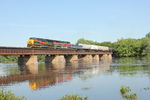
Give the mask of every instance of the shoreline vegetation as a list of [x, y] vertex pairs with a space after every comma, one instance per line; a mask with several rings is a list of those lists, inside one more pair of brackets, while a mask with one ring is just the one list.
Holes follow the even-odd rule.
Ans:
[[[138, 97], [136, 93], [132, 92], [131, 88], [127, 86], [121, 86], [120, 88], [120, 92], [123, 99], [130, 100], [138, 100]], [[23, 96], [16, 96], [12, 91], [8, 91], [1, 89], [0, 90], [0, 100], [25, 100], [27, 99]], [[59, 99], [60, 100], [89, 100], [89, 99], [86, 95], [86, 97], [79, 96], [81, 95], [73, 94], [68, 94], [64, 96]]]
[[[135, 57], [139, 56], [140, 57], [145, 56], [149, 56], [150, 54], [150, 32], [146, 34], [143, 38], [137, 39], [130, 38], [124, 39], [123, 38], [118, 40], [119, 41], [113, 42], [98, 42], [90, 40], [87, 40], [83, 38], [79, 39], [76, 44], [82, 43], [83, 44], [95, 45], [104, 46], [108, 46], [108, 47], [113, 49], [113, 57]], [[0, 58], [0, 63], [16, 63], [18, 59], [18, 56], [5, 56], [1, 55]], [[44, 56], [40, 55], [38, 57], [38, 61], [41, 62], [43, 62], [45, 58]]]
[[[25, 100], [27, 99], [23, 96], [16, 96], [12, 91], [8, 91], [1, 89], [0, 90], [0, 100]], [[74, 94], [68, 94], [64, 96], [59, 99], [60, 100], [89, 100], [88, 97], [84, 97]]]
[[122, 96], [122, 98], [126, 99], [127, 100], [138, 100], [138, 97], [136, 93], [132, 92], [131, 88], [127, 86], [121, 86], [120, 91], [120, 92]]
[[0, 89], [0, 100], [25, 100], [25, 97], [21, 96], [16, 96], [13, 92], [9, 91], [5, 91], [2, 89]]
[[124, 38], [117, 40], [119, 41], [113, 42], [98, 42], [89, 40], [85, 40], [84, 38], [79, 39], [77, 42], [77, 44], [81, 43], [84, 44], [95, 45], [104, 46], [108, 46], [108, 47], [113, 49], [113, 57], [135, 57], [140, 56], [138, 57], [150, 55], [150, 32], [146, 34], [145, 37], [139, 39], [135, 39], [131, 38], [123, 39]]
[[[0, 63], [17, 63], [18, 59], [19, 56], [15, 55], [11, 56], [7, 55], [0, 55]], [[41, 55], [38, 55], [38, 62], [44, 62], [45, 56]]]

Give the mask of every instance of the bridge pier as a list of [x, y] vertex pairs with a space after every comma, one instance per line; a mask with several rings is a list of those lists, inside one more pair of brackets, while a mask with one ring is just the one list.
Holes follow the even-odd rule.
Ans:
[[20, 67], [21, 68], [25, 67], [25, 69], [28, 69], [26, 70], [33, 74], [37, 74], [38, 72], [38, 67], [37, 56], [33, 55], [23, 55], [25, 56], [20, 55], [20, 57], [18, 59], [18, 64]]
[[100, 60], [106, 60], [108, 58], [107, 54], [102, 54], [104, 55], [98, 55], [100, 56]]
[[78, 61], [78, 55], [67, 55], [66, 57], [65, 55], [66, 62], [74, 62]]
[[[79, 60], [87, 62], [97, 61], [101, 60], [110, 61], [112, 60], [112, 55], [110, 54], [100, 54], [102, 55], [96, 54], [86, 54], [88, 55], [84, 54], [78, 55], [77, 54], [73, 55], [75, 54], [70, 55], [72, 54], [66, 55], [59, 55], [53, 54], [55, 55], [49, 55], [45, 56], [45, 63], [51, 65], [49, 66], [53, 65], [51, 66], [56, 69], [60, 69], [65, 68], [66, 62], [71, 62], [71, 63], [75, 62]], [[35, 67], [37, 63], [38, 64], [37, 60], [37, 56], [35, 55], [20, 55], [20, 57], [18, 59], [18, 65], [22, 65], [27, 66], [25, 67], [33, 72], [31, 73], [36, 73], [37, 67], [35, 69], [34, 65]], [[33, 67], [31, 70], [30, 67]], [[33, 69], [34, 71], [34, 72], [32, 71]]]
[[86, 61], [92, 61], [93, 59], [92, 55], [81, 55], [80, 58], [80, 60], [88, 62]]
[[112, 55], [110, 54], [103, 54], [105, 55], [100, 55], [100, 60], [112, 60]]
[[37, 60], [37, 56], [33, 55], [23, 55], [25, 56], [20, 55], [20, 57], [18, 59], [18, 64], [21, 65], [26, 65], [27, 66], [33, 64], [37, 64], [38, 63]]
[[100, 59], [99, 55], [93, 55], [93, 60], [97, 61], [101, 60]]
[[48, 56], [48, 54], [45, 58], [45, 63], [50, 64], [51, 64], [53, 68], [58, 69], [64, 68], [65, 66], [66, 61], [64, 55], [54, 55]]
[[112, 55], [110, 54], [108, 54], [108, 57], [111, 61], [112, 59]]

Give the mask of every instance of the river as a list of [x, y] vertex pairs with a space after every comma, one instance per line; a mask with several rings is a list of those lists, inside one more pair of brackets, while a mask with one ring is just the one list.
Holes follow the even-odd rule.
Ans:
[[[0, 63], [0, 87], [4, 89], [5, 90], [10, 90], [18, 96], [22, 96], [26, 97], [27, 100], [57, 100], [67, 94], [77, 94], [83, 97], [87, 97], [91, 100], [128, 100], [124, 98], [123, 98], [120, 92], [121, 85], [122, 86], [128, 86], [131, 88], [132, 92], [136, 93], [137, 95], [138, 100], [148, 100], [150, 97], [150, 58], [148, 57], [143, 57], [141, 58], [115, 58], [114, 57], [112, 61], [88, 62], [80, 62], [70, 63], [66, 64], [66, 68], [64, 69], [53, 69], [51, 65], [46, 65], [42, 62], [37, 65], [33, 65], [28, 67], [33, 67], [33, 69], [25, 68], [27, 67], [17, 65], [16, 63], [8, 64]], [[56, 65], [59, 66], [60, 64]]]

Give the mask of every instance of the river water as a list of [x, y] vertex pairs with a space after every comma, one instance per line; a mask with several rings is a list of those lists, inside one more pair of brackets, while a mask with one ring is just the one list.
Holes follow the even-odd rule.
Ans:
[[[22, 66], [17, 65], [16, 63], [10, 64], [5, 64], [1, 63], [0, 66], [0, 87], [4, 89], [5, 90], [10, 90], [18, 96], [22, 96], [26, 97], [27, 100], [57, 100], [67, 94], [77, 94], [81, 96], [86, 97], [86, 96], [91, 100], [128, 100], [124, 98], [123, 98], [120, 92], [121, 85], [122, 86], [128, 86], [131, 88], [132, 92], [136, 93], [137, 95], [138, 100], [149, 100], [150, 96], [150, 58], [146, 57], [142, 57], [144, 58], [115, 58], [114, 57], [112, 61], [105, 61], [95, 62], [97, 61], [89, 62], [80, 62], [70, 63], [66, 64], [66, 68], [64, 69], [55, 69], [50, 65], [45, 65], [44, 63], [40, 63], [37, 65], [33, 65], [29, 66], [29, 68]], [[61, 66], [59, 63], [57, 66]]]

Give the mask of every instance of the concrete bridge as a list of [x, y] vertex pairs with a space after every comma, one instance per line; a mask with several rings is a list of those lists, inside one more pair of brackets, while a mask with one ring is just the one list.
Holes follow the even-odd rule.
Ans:
[[87, 50], [86, 51], [84, 50], [66, 49], [59, 49], [43, 48], [29, 48], [23, 47], [25, 48], [17, 47], [0, 47], [0, 55], [19, 55], [18, 62], [19, 65], [25, 65], [27, 66], [33, 64], [37, 64], [37, 55], [45, 55], [45, 63], [56, 64], [70, 62], [78, 61], [79, 60], [87, 61], [98, 60], [96, 61], [100, 60], [107, 59], [112, 59], [112, 52], [110, 51], [103, 51]]

